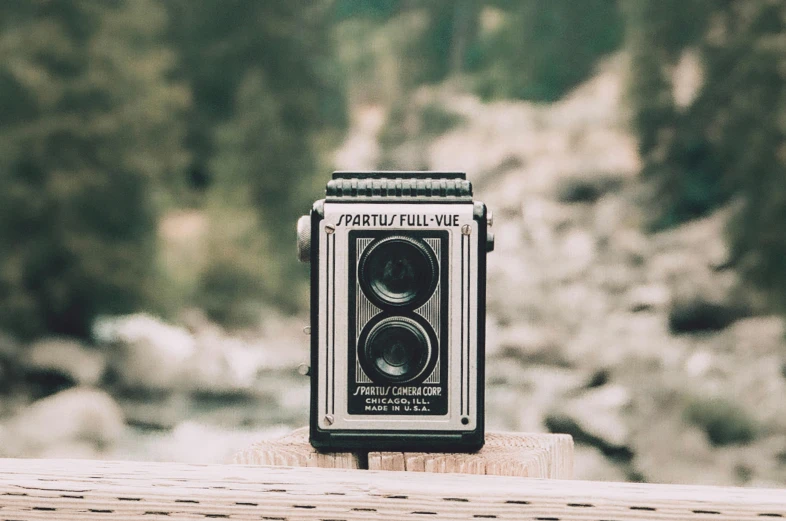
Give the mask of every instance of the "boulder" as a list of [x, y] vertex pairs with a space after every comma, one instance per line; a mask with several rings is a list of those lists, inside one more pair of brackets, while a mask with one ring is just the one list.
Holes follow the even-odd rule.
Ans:
[[559, 201], [565, 203], [594, 203], [604, 195], [608, 193], [619, 191], [622, 187], [624, 179], [620, 174], [613, 174], [592, 172], [582, 175], [576, 175], [564, 176], [556, 182], [555, 198]]
[[574, 449], [574, 469], [573, 478], [578, 480], [623, 482], [628, 481], [628, 477], [625, 466], [617, 464], [605, 457], [601, 451], [594, 447], [583, 445], [577, 445]]
[[671, 301], [670, 292], [667, 286], [662, 284], [647, 284], [636, 286], [630, 289], [625, 297], [626, 303], [626, 307], [633, 312], [660, 310], [666, 308]]
[[123, 396], [118, 399], [118, 403], [123, 412], [127, 425], [140, 432], [154, 432], [170, 430], [194, 414], [194, 408], [191, 398], [184, 393], [170, 393], [165, 396], [152, 397], [148, 396]]
[[584, 319], [578, 325], [576, 334], [564, 343], [564, 356], [574, 367], [593, 370], [604, 368], [626, 368], [634, 362], [650, 364], [654, 367], [662, 366], [665, 360], [682, 353], [682, 346], [669, 332], [665, 317], [658, 313], [646, 312], [634, 313], [600, 309], [591, 314], [587, 307], [574, 309], [575, 316], [582, 312], [592, 320]]
[[580, 390], [587, 376], [576, 370], [561, 367], [527, 364], [519, 366], [514, 366], [515, 370], [510, 372], [510, 380], [518, 391], [517, 406], [515, 412], [510, 413], [513, 418], [518, 420], [518, 430], [526, 432], [540, 432], [545, 430], [547, 426], [544, 421], [549, 411], [553, 410]]
[[269, 355], [263, 346], [247, 342], [221, 334], [203, 334], [196, 338], [196, 347], [194, 355], [188, 362], [185, 386], [189, 391], [204, 395], [229, 395], [248, 394], [253, 391], [259, 375], [267, 365]]
[[724, 255], [725, 245], [723, 234], [725, 218], [719, 213], [707, 218], [692, 222], [660, 234], [652, 239], [657, 253], [648, 264], [648, 273], [650, 280], [667, 284], [671, 295], [671, 302], [669, 306], [669, 327], [674, 334], [723, 330], [735, 321], [754, 314], [754, 299], [745, 289], [745, 285], [735, 271], [726, 269], [718, 270], [716, 265]]
[[[111, 397], [105, 392], [85, 387], [78, 387], [64, 391], [34, 402], [5, 423], [0, 433], [0, 452], [5, 457], [42, 457], [51, 455], [96, 457], [110, 448], [120, 437], [124, 428], [124, 420], [121, 410]], [[80, 448], [74, 454], [62, 449], [76, 446]]]
[[491, 351], [505, 358], [514, 358], [523, 362], [563, 366], [568, 365], [562, 356], [559, 341], [556, 337], [555, 333], [545, 328], [530, 324], [522, 323], [514, 326], [501, 329], [495, 337], [496, 345]]
[[105, 354], [96, 349], [88, 348], [76, 340], [64, 338], [46, 338], [29, 345], [24, 354], [23, 361], [24, 370], [28, 373], [47, 373], [61, 376], [71, 381], [75, 384], [87, 386], [95, 386], [100, 383], [106, 368]]
[[660, 417], [658, 422], [649, 429], [639, 433], [634, 439], [636, 455], [632, 463], [634, 467], [646, 480], [661, 483], [699, 483], [709, 485], [729, 485], [734, 484], [716, 462], [718, 458], [714, 455], [711, 447], [700, 429], [686, 425], [681, 421], [672, 417]]
[[113, 346], [115, 350], [112, 362], [112, 366], [121, 386], [128, 389], [149, 391], [168, 392], [183, 389], [186, 384], [189, 364], [196, 351], [195, 340], [186, 329], [168, 324], [154, 317], [144, 314], [135, 314], [126, 316], [101, 318], [97, 321], [94, 330], [95, 337], [100, 342]]
[[595, 239], [592, 234], [578, 227], [568, 230], [561, 239], [559, 247], [559, 262], [551, 265], [552, 274], [559, 280], [570, 280], [576, 277], [581, 277], [596, 259], [596, 251], [597, 247]]
[[600, 198], [594, 208], [592, 223], [592, 230], [594, 235], [605, 244], [619, 231], [624, 228], [627, 223], [625, 222], [626, 214], [628, 208], [624, 199], [618, 196], [612, 195]]
[[735, 322], [730, 329], [734, 350], [741, 354], [749, 356], [761, 356], [773, 354], [786, 353], [786, 327], [783, 317], [774, 316], [762, 316], [746, 318]]
[[606, 456], [622, 462], [630, 459], [631, 430], [627, 423], [625, 410], [631, 403], [630, 393], [625, 387], [618, 385], [606, 385], [602, 387], [592, 388], [577, 397], [558, 405], [546, 418], [547, 426], [554, 432], [565, 432], [574, 436], [576, 442], [594, 446], [603, 452]]
[[617, 231], [608, 238], [609, 247], [614, 256], [624, 263], [633, 266], [643, 266], [649, 258], [652, 252], [652, 245], [650, 240], [639, 230], [630, 228], [625, 228]]
[[160, 461], [173, 461], [197, 464], [220, 463], [229, 464], [240, 449], [247, 448], [263, 439], [279, 437], [292, 431], [293, 427], [284, 425], [271, 425], [263, 430], [229, 429], [196, 422], [187, 421], [180, 424], [172, 431], [151, 436], [135, 437], [133, 432], [125, 447], [117, 451], [119, 457]]

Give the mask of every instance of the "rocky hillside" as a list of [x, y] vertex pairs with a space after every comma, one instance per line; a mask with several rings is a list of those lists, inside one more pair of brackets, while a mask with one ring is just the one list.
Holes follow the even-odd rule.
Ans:
[[[378, 129], [378, 113], [371, 109], [358, 112], [357, 129], [339, 155], [343, 168], [373, 167], [375, 161], [399, 168], [457, 169], [469, 173], [478, 197], [495, 211], [496, 250], [489, 259], [488, 408], [488, 428], [501, 430], [569, 432], [579, 441], [576, 473], [578, 478], [685, 483], [758, 485], [786, 483], [786, 347], [782, 318], [764, 315], [758, 297], [742, 285], [728, 263], [723, 227], [730, 209], [670, 231], [649, 235], [642, 233], [642, 205], [647, 189], [635, 176], [639, 168], [635, 141], [627, 130], [623, 95], [624, 61], [620, 57], [606, 63], [598, 75], [560, 103], [540, 106], [521, 102], [482, 103], [475, 98], [454, 94], [449, 87], [419, 91], [400, 118], [407, 134], [390, 140], [390, 129], [381, 128], [381, 150], [357, 145]], [[352, 147], [363, 152], [352, 163]]]

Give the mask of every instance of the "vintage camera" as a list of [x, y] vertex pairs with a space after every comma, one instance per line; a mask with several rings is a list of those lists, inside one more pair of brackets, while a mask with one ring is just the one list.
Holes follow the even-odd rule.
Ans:
[[493, 249], [492, 219], [484, 204], [473, 200], [472, 186], [463, 173], [429, 172], [336, 172], [327, 184], [326, 198], [315, 203], [310, 215], [298, 221], [299, 258], [311, 264], [311, 386], [310, 443], [319, 450], [357, 450], [474, 451], [484, 443], [484, 360], [486, 253]]

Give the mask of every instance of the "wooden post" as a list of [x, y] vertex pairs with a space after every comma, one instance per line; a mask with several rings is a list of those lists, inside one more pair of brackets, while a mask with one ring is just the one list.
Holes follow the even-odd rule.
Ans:
[[280, 438], [261, 441], [242, 451], [235, 456], [235, 463], [244, 464], [278, 466], [309, 467], [332, 468], [362, 469], [361, 460], [358, 454], [350, 453], [319, 453], [308, 443], [308, 428], [300, 428]]
[[502, 520], [617, 521], [761, 521], [786, 518], [786, 490], [588, 482], [496, 476], [386, 472], [366, 470], [249, 466], [59, 460], [0, 460], [0, 521], [182, 521], [200, 519], [303, 521], [388, 519], [405, 521], [498, 519]]
[[318, 453], [308, 443], [308, 430], [304, 428], [278, 439], [262, 441], [239, 453], [235, 459], [235, 463], [278, 466], [293, 466], [422, 472], [456, 473], [565, 479], [572, 479], [573, 461], [573, 439], [569, 435], [550, 434], [490, 433], [486, 434], [486, 444], [482, 450], [473, 454], [394, 452], [345, 453]]

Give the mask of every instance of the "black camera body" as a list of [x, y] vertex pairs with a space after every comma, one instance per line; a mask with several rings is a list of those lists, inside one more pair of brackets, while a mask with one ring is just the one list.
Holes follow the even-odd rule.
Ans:
[[311, 263], [311, 387], [310, 442], [317, 450], [475, 451], [484, 444], [484, 363], [486, 252], [493, 250], [492, 219], [484, 204], [472, 200], [472, 188], [464, 173], [430, 172], [336, 172], [327, 186], [325, 199], [316, 202], [311, 212], [297, 223], [300, 259]]

